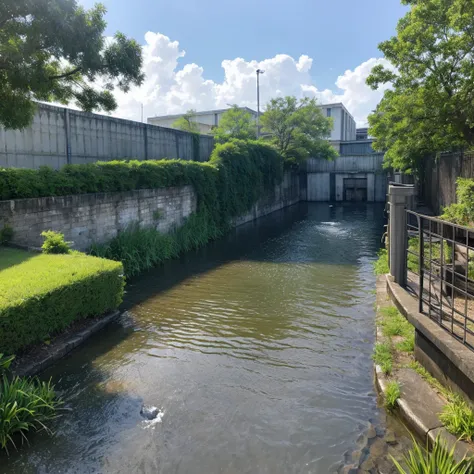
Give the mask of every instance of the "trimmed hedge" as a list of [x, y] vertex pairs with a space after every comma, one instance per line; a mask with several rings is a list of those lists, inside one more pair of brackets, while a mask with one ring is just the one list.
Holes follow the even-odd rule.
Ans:
[[[123, 267], [120, 263], [76, 253], [65, 255], [48, 255], [23, 252], [22, 262], [2, 269], [0, 273], [0, 353], [12, 354], [29, 345], [40, 342], [69, 326], [74, 321], [85, 318], [99, 316], [118, 307], [122, 300], [124, 284]], [[11, 249], [0, 249], [0, 258], [16, 263], [11, 254], [19, 251]]]

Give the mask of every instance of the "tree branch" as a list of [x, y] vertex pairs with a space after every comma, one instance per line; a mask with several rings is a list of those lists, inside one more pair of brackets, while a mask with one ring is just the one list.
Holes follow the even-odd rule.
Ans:
[[82, 67], [78, 67], [66, 73], [58, 75], [48, 77], [49, 80], [53, 80], [65, 78], [75, 74], [78, 72], [82, 71]]

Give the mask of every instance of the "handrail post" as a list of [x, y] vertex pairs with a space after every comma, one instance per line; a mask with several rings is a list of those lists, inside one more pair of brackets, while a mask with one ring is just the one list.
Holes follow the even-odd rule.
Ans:
[[422, 313], [423, 311], [423, 302], [424, 280], [424, 242], [423, 221], [419, 215], [416, 215], [419, 233], [419, 312]]
[[415, 193], [413, 185], [398, 185], [391, 183], [389, 187], [390, 221], [389, 226], [389, 255], [390, 273], [393, 277], [395, 282], [404, 287], [407, 282], [407, 242], [408, 238], [407, 227], [406, 207], [411, 207], [412, 199]]

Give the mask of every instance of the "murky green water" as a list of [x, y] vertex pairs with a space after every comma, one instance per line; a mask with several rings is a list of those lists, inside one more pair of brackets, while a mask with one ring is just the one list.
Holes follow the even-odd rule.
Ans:
[[[373, 387], [371, 354], [374, 338], [374, 280], [371, 264], [379, 247], [383, 221], [383, 207], [368, 204], [357, 207], [349, 205], [301, 204], [239, 228], [226, 238], [142, 277], [127, 287], [126, 315], [44, 375], [55, 379], [71, 411], [58, 422], [56, 437], [35, 436], [30, 447], [0, 461], [4, 473], [96, 473], [325, 473], [335, 471], [369, 421], [377, 419], [376, 399]], [[143, 402], [164, 408], [163, 422], [148, 426], [138, 413]]]

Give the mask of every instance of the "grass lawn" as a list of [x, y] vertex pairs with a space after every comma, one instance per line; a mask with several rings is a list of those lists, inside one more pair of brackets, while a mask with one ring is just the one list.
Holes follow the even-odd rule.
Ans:
[[33, 257], [40, 255], [40, 254], [12, 248], [0, 247], [0, 271], [12, 266], [17, 265]]

